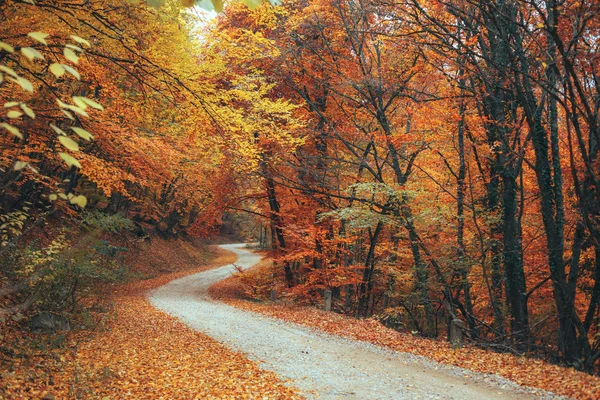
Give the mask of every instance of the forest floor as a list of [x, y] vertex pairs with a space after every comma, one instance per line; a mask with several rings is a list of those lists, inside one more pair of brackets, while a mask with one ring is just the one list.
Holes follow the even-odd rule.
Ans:
[[[484, 374], [496, 374], [524, 386], [542, 389], [564, 396], [579, 399], [600, 399], [600, 377], [593, 376], [571, 369], [548, 363], [543, 360], [525, 357], [519, 357], [506, 353], [499, 353], [470, 346], [454, 348], [446, 342], [441, 340], [426, 339], [418, 336], [389, 329], [374, 319], [358, 319], [331, 312], [326, 312], [313, 307], [296, 306], [289, 303], [265, 301], [261, 302], [249, 300], [247, 293], [251, 291], [242, 275], [236, 274], [213, 285], [209, 290], [210, 296], [234, 307], [280, 320], [315, 329], [322, 332], [368, 343], [399, 352], [422, 356], [442, 364], [465, 368], [465, 375], [472, 375], [472, 371]], [[247, 272], [254, 276], [270, 272], [271, 261], [265, 258]]]
[[[533, 360], [471, 348], [453, 349], [444, 342], [424, 339], [390, 330], [373, 320], [358, 320], [308, 307], [297, 307], [269, 302], [260, 303], [243, 300], [244, 284], [236, 275], [221, 281], [236, 270], [231, 264], [248, 267], [257, 263], [261, 258], [242, 249], [232, 249], [243, 256], [211, 246], [202, 246], [183, 240], [165, 240], [153, 238], [151, 242], [132, 253], [124, 260], [139, 277], [134, 282], [106, 287], [104, 309], [91, 316], [96, 319], [95, 330], [74, 330], [64, 335], [39, 335], [28, 332], [26, 327], [0, 331], [0, 399], [110, 399], [247, 398], [292, 399], [305, 397], [334, 398], [479, 398], [527, 398], [544, 392], [527, 391], [500, 377], [473, 372], [497, 373], [515, 382], [582, 399], [600, 398], [600, 379], [571, 370]], [[208, 304], [217, 310], [192, 319], [202, 324], [214, 322], [246, 344], [242, 347], [203, 327], [200, 333], [182, 316], [176, 318], [156, 309], [146, 298], [149, 291], [155, 295], [164, 289], [197, 279], [199, 272], [213, 282], [222, 280], [210, 288], [210, 293], [236, 308], [208, 299], [208, 283], [174, 294], [161, 297], [181, 312], [180, 304], [192, 298]], [[255, 268], [265, 268], [268, 260], [263, 260]], [[222, 311], [231, 315], [227, 320], [220, 318]], [[441, 364], [457, 365], [464, 368], [447, 367]]]
[[242, 352], [262, 367], [290, 380], [308, 398], [331, 399], [502, 399], [553, 398], [558, 397], [542, 390], [525, 388], [497, 375], [483, 374], [450, 365], [441, 364], [429, 358], [395, 351], [363, 341], [341, 337], [290, 322], [276, 319], [218, 302], [210, 298], [209, 287], [240, 269], [246, 269], [257, 264], [262, 256], [244, 249], [244, 245], [222, 245], [224, 249], [233, 251], [239, 256], [234, 265], [229, 265], [179, 278], [149, 293], [151, 304], [176, 317], [190, 327], [206, 333], [234, 350]]
[[132, 255], [129, 260], [141, 276], [157, 276], [152, 279], [146, 279], [112, 287], [106, 295], [112, 304], [111, 309], [101, 314], [94, 331], [74, 330], [65, 335], [40, 335], [17, 329], [3, 330], [0, 345], [0, 399], [156, 399], [222, 399], [265, 398], [294, 399], [300, 397], [294, 389], [287, 386], [272, 372], [266, 371], [240, 353], [229, 349], [208, 336], [189, 328], [184, 324], [151, 306], [145, 298], [145, 292], [184, 275], [231, 263], [236, 259], [235, 254], [214, 247], [196, 246], [184, 240], [163, 240], [155, 238], [143, 251]]

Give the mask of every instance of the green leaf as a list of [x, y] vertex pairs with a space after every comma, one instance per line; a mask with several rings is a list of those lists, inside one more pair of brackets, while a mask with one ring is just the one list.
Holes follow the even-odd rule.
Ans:
[[86, 140], [88, 140], [88, 141], [93, 139], [93, 135], [92, 135], [87, 131], [79, 127], [71, 127], [71, 128], [77, 135]]
[[77, 142], [66, 136], [61, 136], [58, 137], [58, 138], [61, 144], [68, 149], [72, 151], [79, 151], [79, 146]]
[[41, 43], [45, 45], [47, 45], [48, 44], [45, 39], [45, 38], [49, 36], [48, 34], [40, 32], [32, 32], [28, 33], [28, 36]]
[[9, 124], [5, 123], [0, 123], [0, 127], [1, 126], [7, 130], [12, 134], [20, 139], [23, 139], [23, 136], [19, 130], [15, 127]]
[[81, 168], [81, 165], [77, 159], [67, 153], [59, 152], [59, 155], [65, 162], [69, 167], [73, 167], [74, 166], [78, 168]]
[[15, 102], [8, 102], [6, 103], [5, 103], [3, 107], [6, 108], [15, 107], [13, 106], [17, 106], [21, 103]]

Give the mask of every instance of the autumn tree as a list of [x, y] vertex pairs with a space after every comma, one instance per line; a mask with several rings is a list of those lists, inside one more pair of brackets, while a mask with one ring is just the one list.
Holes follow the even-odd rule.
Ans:
[[[316, 295], [324, 288], [347, 289], [343, 308], [364, 317], [391, 305], [424, 334], [436, 335], [438, 318], [464, 318], [471, 339], [484, 341], [495, 348], [524, 352], [550, 340], [544, 328], [556, 323], [543, 299], [550, 294], [555, 298], [558, 349], [568, 362], [590, 371], [597, 359], [594, 323], [598, 310], [595, 225], [597, 129], [594, 48], [590, 45], [597, 29], [593, 6], [584, 3], [569, 7], [562, 3], [429, 1], [402, 2], [286, 2], [278, 12], [265, 5], [252, 12], [236, 5], [226, 9], [218, 30], [260, 33], [273, 42], [280, 52], [254, 61], [274, 85], [271, 94], [293, 100], [306, 124], [299, 132], [304, 142], [280, 162], [261, 164], [274, 239], [279, 245], [278, 259], [293, 262], [286, 281], [292, 292]], [[330, 275], [347, 277], [332, 281]]]

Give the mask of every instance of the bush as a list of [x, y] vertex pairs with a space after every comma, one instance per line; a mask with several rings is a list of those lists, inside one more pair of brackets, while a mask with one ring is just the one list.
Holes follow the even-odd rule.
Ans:
[[102, 238], [103, 234], [114, 235], [115, 233], [133, 229], [134, 225], [131, 221], [119, 215], [109, 215], [94, 211], [82, 214], [81, 226], [85, 231], [76, 226], [61, 228], [49, 242], [41, 238], [31, 240], [27, 246], [9, 254], [2, 261], [2, 288], [6, 294], [0, 300], [0, 306], [9, 314], [15, 315], [32, 314], [43, 311], [64, 315], [68, 314], [80, 320], [85, 320], [82, 316], [93, 302], [93, 298], [99, 298], [103, 287], [108, 283], [123, 281], [130, 276], [121, 256], [129, 249], [113, 245], [109, 241]]

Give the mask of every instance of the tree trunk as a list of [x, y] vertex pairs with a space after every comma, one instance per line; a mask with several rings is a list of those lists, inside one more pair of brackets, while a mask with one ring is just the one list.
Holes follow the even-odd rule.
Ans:
[[[272, 246], [277, 255], [281, 255], [285, 251], [286, 247], [285, 237], [284, 237], [280, 212], [280, 206], [276, 196], [275, 183], [271, 175], [268, 170], [264, 157], [261, 163], [261, 168], [266, 185], [267, 196], [270, 210], [270, 224], [273, 237]], [[293, 287], [295, 284], [295, 278], [294, 273], [288, 260], [284, 260], [283, 264], [286, 283], [288, 287]]]
[[362, 281], [358, 286], [359, 302], [357, 312], [357, 317], [362, 318], [360, 317], [366, 318], [368, 315], [369, 303], [372, 286], [372, 279], [375, 266], [375, 250], [379, 236], [383, 229], [383, 222], [378, 222], [374, 232], [371, 234], [368, 252], [365, 261]]

